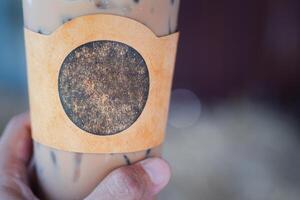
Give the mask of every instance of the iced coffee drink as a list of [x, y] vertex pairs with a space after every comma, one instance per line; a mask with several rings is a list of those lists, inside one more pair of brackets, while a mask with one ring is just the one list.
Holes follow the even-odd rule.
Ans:
[[[151, 104], [145, 101], [153, 88], [149, 83], [153, 78], [150, 70], [145, 67], [148, 60], [144, 61], [142, 57], [147, 54], [138, 55], [134, 49], [120, 42], [109, 42], [105, 39], [103, 43], [89, 43], [85, 46], [81, 43], [74, 45], [73, 51], [60, 62], [61, 68], [55, 71], [57, 79], [58, 97], [56, 98], [59, 103], [58, 109], [63, 110], [68, 120], [76, 127], [90, 134], [84, 142], [92, 137], [100, 136], [104, 138], [123, 134], [122, 131], [129, 129], [142, 114], [142, 110]], [[110, 171], [121, 166], [128, 165], [152, 156], [161, 156], [161, 145], [136, 151], [116, 151], [100, 153], [89, 146], [88, 151], [80, 151], [81, 146], [86, 148], [73, 138], [63, 138], [70, 143], [77, 143], [72, 150], [52, 147], [34, 140], [34, 159], [40, 193], [43, 199], [55, 200], [60, 199], [84, 199]], [[25, 29], [34, 33], [34, 37], [48, 38], [52, 36], [58, 40], [60, 30], [68, 26], [77, 27], [71, 23], [78, 19], [79, 23], [83, 16], [103, 14], [108, 15], [108, 20], [117, 21], [109, 15], [117, 16], [135, 21], [150, 29], [158, 38], [166, 36], [176, 32], [179, 4], [179, 0], [23, 0]], [[57, 132], [62, 129], [56, 128], [55, 119], [62, 121], [60, 117], [55, 115], [55, 109], [37, 102], [46, 101], [56, 95], [48, 91], [49, 98], [42, 95], [35, 95], [36, 90], [42, 91], [47, 90], [41, 82], [53, 73], [48, 71], [37, 78], [41, 83], [40, 88], [29, 84], [30, 96], [30, 105], [34, 123], [39, 123], [39, 119], [47, 115], [53, 120], [44, 130], [33, 127], [33, 131], [42, 130], [46, 132], [52, 129]], [[107, 74], [113, 70], [119, 70], [112, 67], [104, 69], [96, 66], [113, 65], [110, 58], [100, 59], [87, 66], [81, 61], [84, 57], [88, 62], [94, 53], [104, 54], [111, 45], [115, 48], [113, 53], [123, 55], [123, 51], [132, 52], [126, 58], [130, 64], [121, 72], [126, 75]], [[90, 34], [84, 29], [86, 37], [94, 37], [95, 33], [105, 31], [100, 28]], [[141, 86], [138, 88], [134, 88], [134, 92], [126, 92], [133, 84]], [[168, 103], [157, 102], [153, 99], [153, 104], [160, 104], [164, 107], [168, 107]], [[41, 61], [34, 61], [41, 69], [44, 67]], [[60, 43], [77, 42], [68, 38]], [[59, 146], [60, 142], [53, 137], [51, 141]], [[138, 66], [133, 70], [128, 68], [136, 62]], [[51, 48], [48, 53], [48, 57], [55, 53]], [[107, 85], [115, 86], [114, 90], [107, 89]], [[95, 66], [92, 70], [87, 70], [88, 66]], [[151, 119], [155, 121], [155, 114], [151, 114]], [[29, 71], [29, 79], [33, 79], [30, 75], [34, 72]], [[127, 77], [137, 77], [133, 81]], [[82, 55], [82, 51], [91, 53]], [[151, 132], [151, 126], [146, 129]], [[78, 66], [85, 66], [78, 70]], [[124, 143], [120, 143], [119, 150]], [[77, 129], [71, 127], [70, 131]], [[67, 130], [71, 125], [66, 125]], [[73, 58], [77, 62], [71, 62]], [[89, 50], [92, 45], [93, 51]], [[36, 96], [40, 98], [35, 101]], [[94, 102], [89, 104], [83, 102]], [[31, 106], [36, 104], [42, 106]], [[92, 21], [87, 18], [87, 22]], [[39, 52], [44, 50], [39, 48]], [[97, 74], [100, 70], [102, 74]], [[82, 81], [82, 85], [77, 83]], [[86, 143], [91, 145], [96, 143]], [[65, 33], [62, 38], [66, 37]]]

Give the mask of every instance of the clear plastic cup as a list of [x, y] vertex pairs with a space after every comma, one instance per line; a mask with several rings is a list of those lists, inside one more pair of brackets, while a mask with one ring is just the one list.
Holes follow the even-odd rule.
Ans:
[[[85, 154], [62, 151], [34, 142], [34, 161], [39, 189], [39, 195], [44, 199], [54, 200], [77, 199], [82, 199], [88, 195], [109, 172], [118, 167], [131, 164], [149, 157], [161, 155], [161, 146], [151, 149], [147, 149], [144, 151], [131, 153], [113, 154]], [[177, 20], [180, 0], [23, 0], [24, 20], [25, 28], [41, 34], [50, 34], [66, 22], [80, 16], [99, 13], [104, 13], [122, 16], [137, 20], [147, 26], [158, 36], [164, 36], [173, 33], [177, 30]]]

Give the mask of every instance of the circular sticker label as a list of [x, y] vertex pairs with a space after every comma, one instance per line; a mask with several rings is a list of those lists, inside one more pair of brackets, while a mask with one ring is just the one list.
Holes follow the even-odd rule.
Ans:
[[145, 61], [141, 55], [133, 48], [123, 43], [112, 41], [101, 40], [87, 43], [80, 46], [71, 52], [65, 59], [60, 69], [58, 86], [60, 99], [65, 112], [69, 118], [76, 126], [85, 131], [92, 134], [104, 136], [117, 134], [130, 127], [138, 118], [141, 114], [145, 106], [149, 92], [149, 72]]

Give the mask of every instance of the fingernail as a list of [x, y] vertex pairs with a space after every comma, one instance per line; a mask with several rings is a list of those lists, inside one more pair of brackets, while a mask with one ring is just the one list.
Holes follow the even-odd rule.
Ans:
[[169, 168], [167, 164], [163, 161], [161, 159], [155, 158], [150, 158], [152, 159], [148, 159], [141, 162], [141, 164], [143, 168], [149, 176], [154, 185], [166, 185], [169, 180], [170, 176]]

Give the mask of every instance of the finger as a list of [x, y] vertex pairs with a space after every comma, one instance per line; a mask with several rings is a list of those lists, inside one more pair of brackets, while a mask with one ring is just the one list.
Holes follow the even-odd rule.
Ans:
[[85, 200], [120, 200], [118, 199], [127, 200], [148, 200], [152, 199], [155, 195], [165, 187], [169, 181], [171, 173], [168, 164], [160, 158], [150, 158], [134, 165], [120, 168], [114, 171], [106, 177], [90, 195]]
[[1, 154], [0, 161], [0, 171], [2, 174], [14, 176], [15, 178], [19, 178], [26, 179], [27, 169], [27, 165], [31, 157], [32, 151], [32, 143], [30, 135], [30, 118], [28, 113], [24, 113], [15, 117], [11, 119], [6, 128], [0, 141], [0, 150]]

